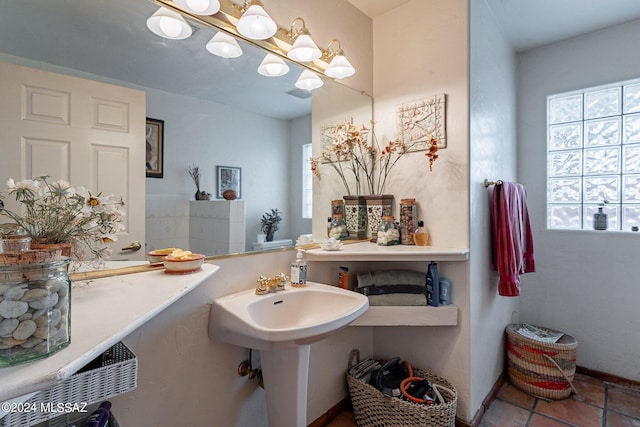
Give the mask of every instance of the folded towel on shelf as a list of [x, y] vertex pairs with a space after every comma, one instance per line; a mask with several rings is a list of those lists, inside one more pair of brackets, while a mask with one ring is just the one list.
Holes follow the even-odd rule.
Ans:
[[422, 294], [388, 294], [384, 295], [369, 295], [368, 297], [370, 306], [426, 306], [427, 304], [426, 295]]
[[413, 285], [384, 285], [380, 286], [372, 285], [373, 286], [360, 287], [359, 290], [362, 294], [369, 296], [370, 295], [381, 295], [397, 293], [398, 294], [402, 293], [407, 294], [425, 294], [426, 290], [425, 286]]
[[426, 273], [417, 271], [407, 270], [385, 270], [380, 271], [361, 273], [357, 274], [358, 287], [361, 288], [375, 285], [378, 286], [412, 285], [426, 287]]
[[499, 274], [498, 292], [501, 296], [518, 296], [520, 292], [520, 274], [535, 271], [533, 240], [526, 201], [526, 189], [521, 184], [503, 181], [502, 185], [496, 185], [493, 191], [492, 220], [493, 252], [492, 266]]

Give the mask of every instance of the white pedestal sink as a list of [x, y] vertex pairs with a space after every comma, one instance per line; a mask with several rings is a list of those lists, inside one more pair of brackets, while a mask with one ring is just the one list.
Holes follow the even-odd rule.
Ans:
[[285, 290], [265, 295], [255, 295], [255, 289], [240, 292], [215, 299], [210, 311], [209, 335], [211, 339], [260, 350], [270, 427], [306, 427], [307, 390], [310, 344], [323, 338], [346, 326], [365, 312], [368, 307], [368, 299], [363, 295], [331, 286], [309, 282], [306, 287], [296, 288], [288, 286]]

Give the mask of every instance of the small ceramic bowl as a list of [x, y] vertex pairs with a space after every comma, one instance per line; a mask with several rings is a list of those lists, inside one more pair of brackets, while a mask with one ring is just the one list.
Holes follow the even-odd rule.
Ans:
[[163, 262], [163, 258], [167, 256], [167, 254], [165, 253], [156, 253], [155, 251], [151, 251], [146, 253], [148, 261], [152, 264], [161, 263]]
[[163, 263], [165, 267], [165, 273], [174, 274], [183, 274], [195, 272], [199, 271], [204, 261], [205, 256], [201, 254], [193, 254], [187, 259], [175, 259], [170, 256], [172, 255], [165, 256], [163, 259]]

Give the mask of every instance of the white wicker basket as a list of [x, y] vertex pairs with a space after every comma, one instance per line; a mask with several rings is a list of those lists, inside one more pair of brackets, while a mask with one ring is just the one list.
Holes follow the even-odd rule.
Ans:
[[[43, 408], [50, 404], [76, 404], [85, 403], [89, 405], [135, 389], [137, 384], [137, 359], [134, 353], [121, 342], [120, 341], [77, 373], [50, 389], [38, 393], [24, 404], [37, 408]], [[60, 416], [58, 412], [39, 411], [11, 413], [0, 419], [0, 427], [27, 427]]]

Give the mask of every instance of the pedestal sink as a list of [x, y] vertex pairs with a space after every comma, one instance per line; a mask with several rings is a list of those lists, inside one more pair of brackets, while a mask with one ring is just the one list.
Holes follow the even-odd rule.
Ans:
[[363, 295], [331, 286], [309, 282], [305, 288], [287, 287], [284, 291], [256, 296], [254, 289], [247, 290], [215, 299], [211, 308], [209, 326], [209, 335], [211, 339], [249, 348], [260, 350], [270, 427], [306, 427], [307, 388], [310, 344], [320, 340], [346, 326], [365, 312], [368, 307], [368, 299]]

